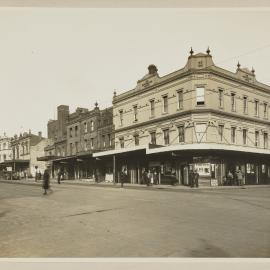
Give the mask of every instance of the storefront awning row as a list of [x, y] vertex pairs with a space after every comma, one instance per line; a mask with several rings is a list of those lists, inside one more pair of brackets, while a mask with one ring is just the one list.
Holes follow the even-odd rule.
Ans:
[[128, 148], [124, 148], [94, 153], [92, 157], [102, 157], [115, 155], [143, 150], [145, 150], [145, 154], [148, 155], [162, 153], [180, 151], [178, 152], [185, 151], [190, 151], [207, 150], [212, 151], [214, 150], [227, 152], [230, 151], [242, 153], [250, 153], [257, 154], [270, 155], [270, 149], [266, 149], [254, 147], [245, 146], [229, 145], [213, 143], [194, 143], [192, 144], [178, 144], [166, 146], [158, 146], [154, 147], [150, 145], [137, 146]]

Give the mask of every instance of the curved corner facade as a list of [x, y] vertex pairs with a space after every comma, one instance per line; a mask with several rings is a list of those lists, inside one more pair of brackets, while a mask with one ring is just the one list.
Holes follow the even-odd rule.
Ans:
[[99, 159], [112, 157], [111, 162], [114, 162], [115, 181], [118, 181], [119, 173], [125, 166], [128, 170], [130, 183], [142, 183], [142, 171], [145, 169], [158, 172], [158, 182], [162, 184], [175, 183], [186, 185], [190, 183], [189, 171], [194, 168], [200, 173], [200, 185], [223, 185], [226, 181], [227, 175], [229, 171], [234, 174], [240, 168], [243, 173], [243, 184], [270, 184], [269, 115], [270, 87], [256, 81], [254, 69], [241, 68], [239, 63], [235, 72], [231, 72], [215, 66], [209, 51], [205, 54], [201, 53], [195, 54], [191, 53], [185, 66], [181, 69], [162, 77], [158, 76], [158, 70], [154, 65], [150, 65], [147, 74], [138, 81], [135, 88], [118, 95], [115, 93], [113, 100], [113, 121], [115, 129], [115, 150], [94, 154]]

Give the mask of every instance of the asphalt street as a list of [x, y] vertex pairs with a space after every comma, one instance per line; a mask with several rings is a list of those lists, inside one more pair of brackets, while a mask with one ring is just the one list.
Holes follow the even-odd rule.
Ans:
[[270, 258], [270, 187], [260, 188], [218, 190], [180, 190], [176, 192], [170, 192], [162, 190], [155, 190], [100, 187], [90, 187], [60, 184], [52, 186], [53, 191], [44, 196], [40, 186], [0, 183], [0, 257], [7, 257], [140, 257], [266, 257]]

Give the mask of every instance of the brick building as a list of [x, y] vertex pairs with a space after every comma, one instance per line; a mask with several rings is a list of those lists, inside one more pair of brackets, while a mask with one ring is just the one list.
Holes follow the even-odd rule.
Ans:
[[41, 160], [47, 160], [47, 164], [51, 167], [52, 176], [56, 178], [59, 171], [63, 172], [64, 178], [69, 179], [94, 178], [94, 175], [100, 179], [105, 179], [106, 174], [110, 174], [111, 170], [110, 166], [106, 168], [106, 164], [102, 164], [92, 157], [92, 153], [99, 151], [113, 149], [114, 145], [114, 131], [112, 117], [112, 107], [100, 110], [96, 102], [94, 109], [90, 110], [86, 108], [77, 108], [74, 113], [69, 113], [69, 106], [62, 105], [57, 108], [58, 112], [57, 120], [50, 120], [48, 123], [48, 136], [53, 142], [45, 148], [45, 155]]

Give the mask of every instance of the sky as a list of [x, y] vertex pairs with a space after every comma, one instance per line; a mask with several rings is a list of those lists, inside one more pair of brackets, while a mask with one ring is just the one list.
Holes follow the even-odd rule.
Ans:
[[0, 15], [0, 136], [5, 132], [9, 137], [31, 129], [32, 134], [42, 130], [42, 135], [47, 135], [47, 123], [49, 119], [55, 119], [57, 105], [70, 105], [70, 112], [74, 112], [77, 107], [93, 109], [96, 101], [101, 109], [112, 105], [113, 92], [121, 93], [135, 87], [137, 81], [145, 75], [149, 64], [156, 64], [160, 77], [181, 68], [186, 64], [191, 45], [195, 53], [205, 52], [209, 45], [215, 65], [235, 72], [238, 60], [242, 67], [254, 68], [257, 80], [270, 86], [270, 74], [268, 64], [270, 57], [270, 37], [268, 33], [270, 24], [270, 9], [166, 9], [124, 9], [58, 8], [11, 8], [1, 7]]

